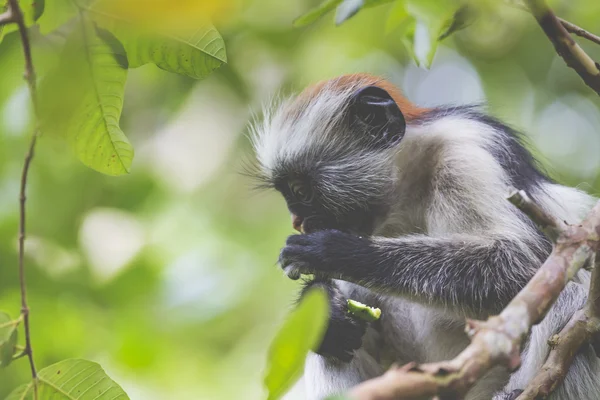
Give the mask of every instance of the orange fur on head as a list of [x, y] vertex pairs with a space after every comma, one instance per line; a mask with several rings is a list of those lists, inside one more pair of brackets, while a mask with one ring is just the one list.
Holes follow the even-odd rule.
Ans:
[[353, 85], [359, 85], [364, 87], [369, 86], [376, 86], [387, 91], [397, 104], [404, 116], [407, 122], [417, 118], [430, 109], [418, 107], [403, 96], [399, 88], [387, 80], [365, 73], [350, 74], [344, 75], [339, 77], [319, 82], [305, 89], [298, 97], [298, 101], [303, 102], [319, 94], [326, 85], [329, 89], [333, 87], [343, 90]]

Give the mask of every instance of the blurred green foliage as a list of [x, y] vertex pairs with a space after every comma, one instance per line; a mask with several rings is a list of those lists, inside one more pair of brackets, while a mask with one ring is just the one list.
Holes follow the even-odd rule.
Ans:
[[[109, 177], [82, 166], [61, 135], [43, 133], [31, 172], [28, 201], [27, 270], [34, 354], [40, 368], [68, 358], [85, 358], [99, 362], [133, 399], [259, 399], [268, 396], [262, 382], [269, 345], [296, 297], [297, 284], [286, 279], [276, 265], [279, 249], [292, 231], [284, 202], [274, 193], [253, 192], [252, 180], [239, 172], [254, 158], [246, 136], [251, 113], [260, 114], [260, 105], [275, 95], [299, 90], [309, 83], [344, 73], [364, 71], [384, 76], [400, 86], [408, 98], [426, 107], [451, 103], [486, 103], [490, 112], [526, 132], [534, 150], [554, 178], [597, 194], [600, 190], [600, 110], [597, 96], [562, 62], [531, 16], [524, 11], [499, 3], [452, 26], [458, 14], [443, 1], [364, 1], [359, 9], [346, 9], [335, 25], [336, 11], [299, 28], [292, 22], [323, 2], [315, 0], [238, 0], [233, 11], [214, 23], [226, 45], [228, 62], [203, 81], [161, 70], [170, 57], [148, 58], [153, 62], [128, 71], [120, 125], [136, 153], [127, 176]], [[18, 191], [21, 165], [32, 127], [32, 112], [23, 75], [23, 56], [17, 34], [5, 31], [0, 47], [0, 308], [16, 317], [19, 312], [17, 257]], [[47, 1], [43, 15], [32, 28], [34, 59], [41, 78], [62, 62], [72, 78], [80, 72], [61, 51], [68, 32], [60, 29], [74, 14], [70, 0]], [[558, 15], [596, 34], [600, 33], [600, 3], [596, 0], [556, 0], [549, 2]], [[29, 379], [29, 367], [23, 359], [0, 371], [0, 399]], [[69, 84], [55, 86], [42, 97], [59, 105], [74, 101]], [[596, 60], [600, 59], [600, 47], [578, 38], [584, 49]], [[429, 70], [417, 67], [412, 59], [431, 65]], [[436, 39], [450, 30], [454, 33], [440, 42]]]

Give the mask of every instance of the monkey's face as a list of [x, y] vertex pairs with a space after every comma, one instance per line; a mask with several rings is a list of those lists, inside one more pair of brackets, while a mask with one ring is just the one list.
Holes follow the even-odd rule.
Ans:
[[255, 136], [255, 145], [263, 174], [262, 179], [281, 193], [285, 199], [291, 214], [293, 228], [308, 233], [323, 229], [335, 229], [364, 236], [371, 235], [390, 210], [391, 198], [395, 184], [394, 156], [405, 131], [405, 119], [397, 104], [385, 90], [376, 86], [358, 85], [348, 87], [325, 86], [313, 98], [297, 100], [281, 107]]

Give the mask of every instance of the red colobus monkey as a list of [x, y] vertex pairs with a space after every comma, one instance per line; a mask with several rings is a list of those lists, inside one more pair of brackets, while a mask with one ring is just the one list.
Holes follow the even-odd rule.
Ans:
[[[433, 362], [454, 357], [470, 343], [464, 331], [464, 318], [485, 318], [500, 311], [527, 283], [551, 251], [551, 244], [527, 217], [505, 199], [511, 188], [523, 189], [548, 212], [572, 224], [580, 221], [596, 200], [582, 191], [555, 183], [542, 173], [514, 130], [471, 106], [421, 108], [412, 104], [388, 81], [357, 73], [322, 82], [267, 112], [263, 123], [254, 126], [253, 141], [259, 164], [259, 179], [282, 194], [291, 213], [294, 227], [305, 234], [290, 236], [280, 254], [280, 265], [289, 277], [296, 279], [302, 274], [314, 274], [316, 278], [306, 284], [305, 289], [319, 284], [329, 292], [331, 321], [318, 352], [309, 355], [304, 373], [308, 399], [321, 399], [379, 375], [392, 363]], [[499, 368], [493, 370], [470, 391], [467, 400], [514, 399], [541, 367], [549, 350], [547, 339], [562, 328], [573, 313], [584, 305], [589, 284], [589, 271], [580, 271], [542, 322], [534, 328], [524, 350], [522, 366], [512, 374]], [[553, 399], [600, 400], [600, 361], [590, 348], [577, 355], [563, 384], [549, 397]], [[381, 320], [369, 326], [345, 312], [348, 297], [382, 309]]]

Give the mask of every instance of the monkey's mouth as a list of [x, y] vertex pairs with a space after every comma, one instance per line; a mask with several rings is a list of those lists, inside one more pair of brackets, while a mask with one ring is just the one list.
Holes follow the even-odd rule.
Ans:
[[301, 233], [305, 233], [304, 230], [303, 224], [304, 222], [304, 218], [299, 216], [292, 213], [291, 216], [293, 229], [296, 230]]
[[293, 213], [291, 215], [292, 225], [293, 229], [303, 234], [306, 234], [322, 230], [336, 230], [351, 234], [358, 236], [370, 236], [373, 232], [373, 219], [360, 219], [354, 218], [348, 221], [344, 221], [334, 220], [315, 215], [307, 217], [299, 216]]

